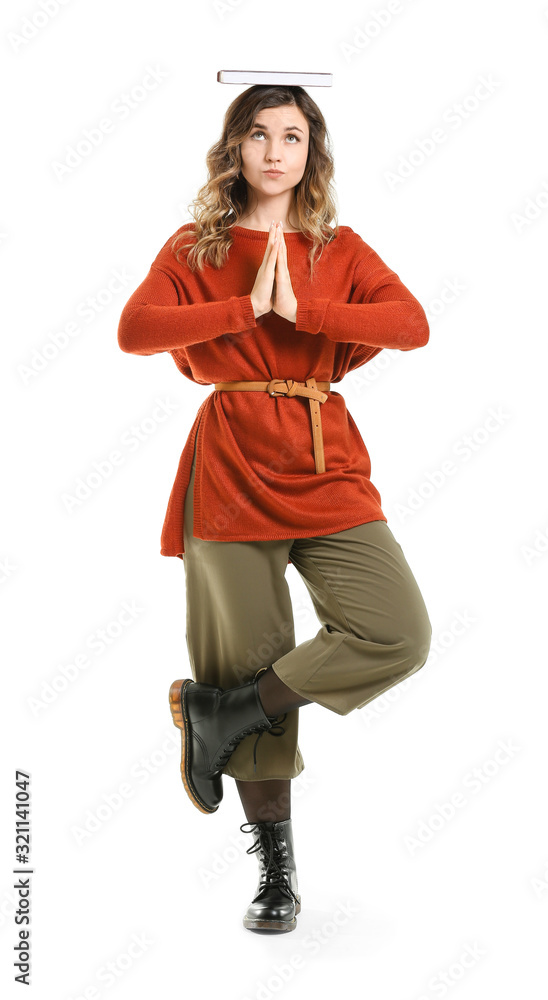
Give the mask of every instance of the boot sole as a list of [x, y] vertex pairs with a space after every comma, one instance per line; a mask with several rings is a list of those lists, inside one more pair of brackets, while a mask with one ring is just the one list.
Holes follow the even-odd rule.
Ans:
[[178, 679], [171, 684], [169, 695], [170, 708], [174, 725], [181, 730], [181, 756], [180, 771], [185, 790], [192, 803], [203, 813], [210, 814], [218, 811], [218, 806], [209, 809], [203, 802], [193, 786], [188, 768], [190, 756], [190, 731], [188, 715], [186, 705], [186, 689], [193, 682], [189, 679]]
[[[243, 921], [244, 926], [248, 929], [264, 929], [271, 930], [290, 931], [296, 929], [297, 922], [294, 916], [292, 922], [269, 920], [252, 920], [244, 916]], [[295, 916], [301, 911], [300, 895], [299, 900], [295, 907]]]

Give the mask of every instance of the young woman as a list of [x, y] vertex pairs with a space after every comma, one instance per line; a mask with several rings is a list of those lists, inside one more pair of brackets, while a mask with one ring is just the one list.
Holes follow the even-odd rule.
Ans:
[[[222, 775], [234, 777], [247, 819], [257, 838], [248, 852], [258, 851], [261, 880], [243, 921], [246, 927], [292, 930], [300, 907], [290, 811], [290, 781], [305, 768], [297, 740], [299, 708], [313, 703], [343, 716], [361, 707], [419, 669], [428, 658], [432, 629], [420, 590], [382, 511], [379, 492], [370, 480], [370, 459], [364, 442], [342, 396], [330, 387], [385, 349], [413, 350], [428, 343], [429, 329], [423, 307], [369, 245], [348, 226], [334, 225], [333, 163], [326, 123], [317, 105], [301, 87], [252, 86], [235, 99], [226, 112], [221, 139], [208, 151], [209, 178], [195, 200], [194, 222], [183, 225], [161, 248], [146, 277], [123, 308], [117, 338], [122, 351], [145, 355], [168, 351], [185, 377], [214, 389], [200, 406], [181, 456], [162, 531], [161, 554], [183, 559], [186, 584], [186, 637], [193, 678], [173, 681], [169, 694], [172, 717], [182, 736], [181, 777], [190, 800], [202, 813], [215, 813], [223, 796]], [[285, 572], [291, 562], [304, 580], [321, 626], [315, 637], [295, 646], [293, 613]]]

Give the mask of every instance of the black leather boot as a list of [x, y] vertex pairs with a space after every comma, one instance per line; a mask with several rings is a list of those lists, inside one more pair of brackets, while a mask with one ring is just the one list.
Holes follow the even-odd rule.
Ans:
[[[243, 824], [240, 828], [243, 832], [255, 832], [258, 838], [246, 854], [258, 852], [260, 877], [256, 893], [243, 919], [244, 926], [249, 929], [262, 929], [288, 931], [296, 929], [296, 915], [301, 910], [301, 898], [298, 892], [298, 884], [295, 860], [291, 818], [281, 821], [267, 821]], [[252, 830], [244, 830], [245, 826], [250, 826]]]
[[[269, 717], [264, 713], [257, 689], [258, 675], [267, 667], [261, 667], [256, 673], [253, 680], [233, 688], [225, 689], [187, 679], [174, 681], [170, 687], [169, 700], [174, 724], [182, 730], [181, 775], [185, 789], [194, 805], [204, 813], [216, 812], [223, 796], [222, 771], [239, 743], [248, 734], [269, 731], [278, 737], [286, 732], [281, 724], [275, 725], [277, 718], [284, 720], [287, 716]], [[257, 739], [254, 750], [254, 761], [256, 769], [256, 753]]]

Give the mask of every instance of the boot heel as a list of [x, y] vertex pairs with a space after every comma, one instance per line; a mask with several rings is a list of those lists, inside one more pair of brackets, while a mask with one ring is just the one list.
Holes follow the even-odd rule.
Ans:
[[[171, 685], [169, 692], [169, 703], [174, 725], [182, 730], [183, 728], [182, 703], [182, 688], [185, 681], [181, 679], [173, 682]], [[190, 683], [187, 679], [186, 684]]]
[[210, 814], [219, 807], [212, 808], [205, 808], [194, 789], [190, 785], [187, 778], [187, 746], [189, 737], [188, 728], [184, 726], [183, 713], [184, 691], [193, 682], [189, 679], [178, 679], [171, 684], [169, 692], [169, 703], [174, 725], [181, 730], [181, 752], [180, 773], [187, 794], [192, 802], [201, 813]]

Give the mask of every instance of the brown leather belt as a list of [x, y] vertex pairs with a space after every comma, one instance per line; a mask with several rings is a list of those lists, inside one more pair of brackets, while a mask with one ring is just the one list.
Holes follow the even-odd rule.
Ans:
[[309, 398], [316, 473], [325, 472], [325, 461], [320, 409], [320, 404], [328, 399], [327, 395], [322, 389], [330, 390], [330, 382], [317, 382], [313, 376], [302, 383], [291, 379], [273, 379], [268, 382], [264, 381], [245, 381], [217, 382], [214, 386], [215, 390], [234, 390], [267, 391], [270, 396], [294, 396], [299, 395]]

